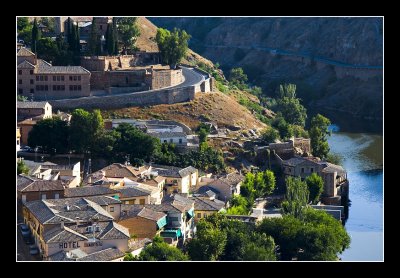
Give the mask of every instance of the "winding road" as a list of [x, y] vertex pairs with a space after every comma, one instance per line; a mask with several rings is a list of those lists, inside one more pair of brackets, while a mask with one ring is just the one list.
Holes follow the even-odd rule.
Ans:
[[205, 44], [204, 46], [209, 48], [213, 47], [218, 48], [238, 48], [252, 50], [258, 50], [270, 52], [272, 54], [276, 54], [288, 56], [293, 56], [306, 58], [310, 59], [314, 59], [316, 61], [336, 66], [344, 67], [348, 68], [365, 69], [383, 69], [383, 66], [374, 65], [376, 66], [357, 64], [351, 64], [321, 56], [314, 56], [310, 53], [305, 51], [301, 52], [296, 52], [279, 49], [267, 47], [264, 47], [256, 45], [245, 46], [237, 45], [228, 45], [230, 46], [222, 45], [215, 45]]

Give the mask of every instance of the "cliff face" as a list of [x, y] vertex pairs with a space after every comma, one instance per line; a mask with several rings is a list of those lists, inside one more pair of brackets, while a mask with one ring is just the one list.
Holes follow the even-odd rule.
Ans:
[[381, 119], [383, 107], [383, 46], [382, 42], [383, 34], [382, 19], [374, 18], [148, 18], [158, 26], [171, 29], [175, 27], [184, 29], [193, 36], [189, 45], [193, 50], [214, 62], [219, 62], [222, 69], [227, 70], [233, 67], [243, 67], [249, 77], [249, 81], [263, 88], [267, 95], [273, 95], [278, 85], [283, 82], [292, 82], [298, 85], [298, 94], [309, 107], [314, 107], [318, 110], [322, 111], [327, 108], [365, 118], [372, 118]]

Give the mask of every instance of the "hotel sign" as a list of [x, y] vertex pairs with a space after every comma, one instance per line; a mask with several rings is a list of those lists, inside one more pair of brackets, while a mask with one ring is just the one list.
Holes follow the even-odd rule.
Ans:
[[82, 247], [79, 244], [79, 242], [66, 242], [62, 243], [59, 243], [59, 249], [75, 248], [77, 248]]

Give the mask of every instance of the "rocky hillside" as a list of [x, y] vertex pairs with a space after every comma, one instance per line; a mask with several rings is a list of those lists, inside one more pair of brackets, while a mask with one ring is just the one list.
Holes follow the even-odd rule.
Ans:
[[278, 84], [285, 82], [295, 82], [298, 87], [298, 94], [309, 107], [313, 107], [320, 111], [328, 109], [350, 113], [356, 116], [367, 118], [381, 119], [383, 107], [383, 77], [382, 73], [383, 53], [382, 49], [383, 29], [382, 19], [370, 18], [148, 18], [158, 26], [172, 29], [174, 27], [182, 28], [192, 35], [190, 47], [201, 55], [215, 62], [219, 62], [226, 73], [232, 67], [243, 67], [248, 75], [251, 82], [262, 87], [267, 95], [273, 96]]

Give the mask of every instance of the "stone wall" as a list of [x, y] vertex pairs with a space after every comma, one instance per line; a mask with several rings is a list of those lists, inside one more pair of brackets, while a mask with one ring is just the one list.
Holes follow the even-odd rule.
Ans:
[[152, 73], [152, 79], [151, 88], [154, 89], [158, 89], [177, 85], [181, 83], [183, 79], [181, 78], [183, 77], [182, 73], [182, 69], [177, 69], [179, 70], [153, 70]]
[[113, 96], [114, 95], [93, 98], [56, 100], [49, 101], [53, 108], [54, 109], [74, 109], [78, 107], [86, 109], [98, 108], [103, 109], [111, 109], [135, 106], [142, 106], [162, 104], [169, 104], [193, 100], [195, 96], [194, 86], [190, 86], [183, 88], [178, 88], [154, 91], [131, 93], [129, 94]]

